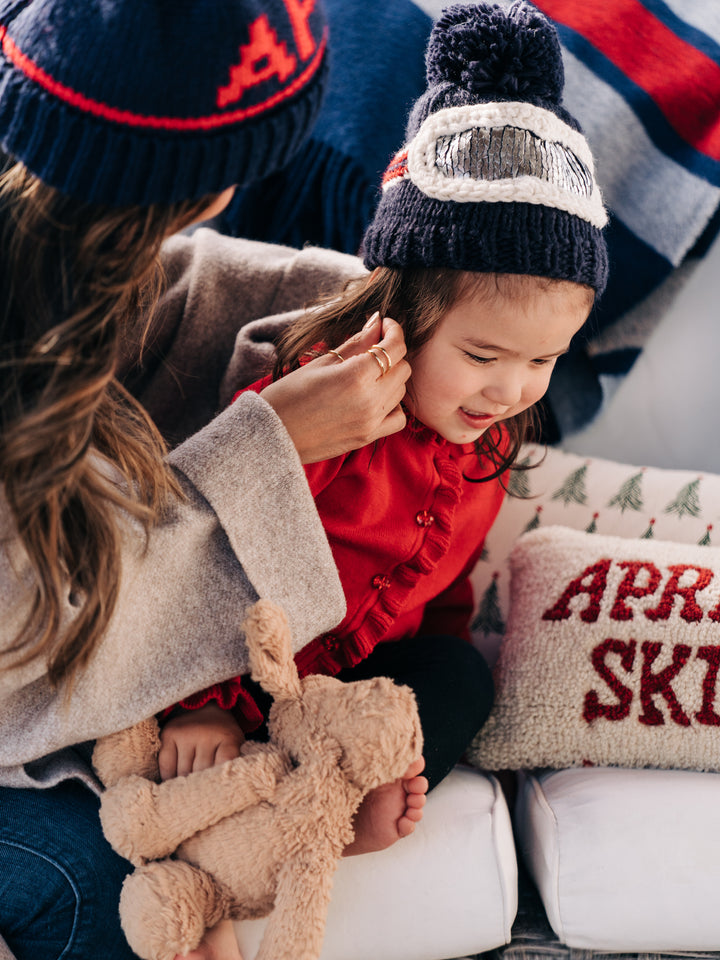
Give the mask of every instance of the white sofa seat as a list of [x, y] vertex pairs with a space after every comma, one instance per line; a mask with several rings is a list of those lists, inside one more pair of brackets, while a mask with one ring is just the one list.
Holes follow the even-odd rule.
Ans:
[[716, 909], [720, 887], [720, 774], [649, 769], [629, 769], [596, 767], [522, 775], [516, 810], [516, 834], [520, 853], [538, 889], [551, 926], [560, 941], [572, 948], [618, 952], [717, 951], [720, 947], [720, 912]]
[[[471, 768], [457, 767], [428, 797], [424, 817], [414, 834], [385, 851], [341, 860], [335, 876], [321, 960], [442, 960], [486, 951], [509, 942], [517, 907], [517, 863], [508, 807], [497, 780]], [[236, 923], [236, 933], [244, 960], [255, 957], [268, 919]]]

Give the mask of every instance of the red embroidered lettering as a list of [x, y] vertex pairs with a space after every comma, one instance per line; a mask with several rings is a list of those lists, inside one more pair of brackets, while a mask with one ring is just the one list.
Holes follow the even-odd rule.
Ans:
[[249, 26], [249, 44], [239, 46], [240, 63], [230, 69], [230, 82], [224, 87], [217, 88], [217, 106], [222, 107], [240, 100], [247, 89], [276, 75], [281, 82], [287, 79], [295, 70], [297, 61], [294, 55], [288, 53], [285, 42], [279, 43], [276, 32], [270, 26], [267, 15], [263, 14]]
[[[661, 578], [660, 572], [655, 565], [649, 562], [628, 561], [617, 564], [628, 571], [618, 588], [614, 604], [610, 614], [611, 618], [619, 621], [632, 620], [634, 615], [632, 610], [623, 602], [627, 597], [640, 598], [653, 594], [659, 585]], [[647, 583], [645, 587], [636, 585], [636, 579], [641, 570], [647, 571]]]
[[716, 622], [720, 621], [720, 601], [708, 614], [708, 618]]
[[[672, 576], [667, 581], [659, 604], [656, 608], [645, 611], [645, 616], [652, 621], [667, 620], [672, 612], [674, 598], [677, 594], [685, 599], [679, 615], [688, 622], [696, 622], [702, 619], [703, 611], [695, 599], [696, 592], [705, 589], [714, 577], [710, 569], [685, 564], [669, 565]], [[683, 574], [689, 570], [695, 570], [698, 575], [695, 583], [682, 587], [678, 585]]]
[[[542, 616], [542, 620], [562, 620], [570, 617], [571, 611], [568, 605], [570, 599], [582, 593], [588, 594], [590, 601], [587, 607], [580, 612], [580, 618], [585, 622], [591, 623], [596, 621], [599, 615], [601, 602], [607, 582], [607, 576], [611, 563], [611, 559], [604, 559], [586, 568], [581, 575], [569, 584], [562, 595], [553, 606], [544, 612]], [[582, 582], [588, 577], [592, 577], [590, 583], [586, 585]]]
[[606, 662], [606, 656], [610, 653], [619, 655], [622, 668], [626, 673], [630, 673], [633, 667], [636, 649], [636, 642], [632, 640], [626, 642], [621, 640], [609, 638], [596, 645], [592, 652], [591, 661], [596, 672], [617, 697], [617, 702], [608, 704], [602, 703], [596, 691], [592, 689], [586, 693], [582, 716], [588, 724], [600, 717], [615, 721], [623, 720], [629, 715], [633, 693], [631, 689], [622, 683]]
[[308, 25], [308, 20], [315, 6], [315, 0], [285, 0], [285, 4], [291, 23], [296, 44], [301, 60], [306, 60], [311, 56], [315, 49], [316, 44]]
[[673, 722], [681, 726], [690, 726], [690, 720], [683, 710], [670, 684], [687, 662], [691, 653], [691, 647], [685, 644], [676, 644], [673, 649], [672, 663], [657, 673], [653, 673], [651, 669], [653, 663], [662, 649], [662, 643], [646, 641], [642, 645], [643, 661], [641, 673], [641, 684], [640, 695], [643, 711], [638, 718], [641, 723], [648, 725], [663, 725], [665, 721], [663, 715], [653, 702], [653, 697], [658, 694], [664, 697], [668, 705]]
[[697, 659], [707, 660], [708, 666], [703, 682], [703, 700], [701, 708], [695, 715], [698, 722], [705, 725], [720, 726], [720, 717], [714, 709], [718, 671], [720, 667], [720, 646], [701, 646], [697, 652]]

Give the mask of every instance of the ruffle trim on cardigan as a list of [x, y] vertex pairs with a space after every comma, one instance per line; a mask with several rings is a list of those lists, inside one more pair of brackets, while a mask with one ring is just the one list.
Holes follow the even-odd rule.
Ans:
[[[359, 629], [349, 634], [326, 633], [305, 646], [295, 657], [301, 677], [311, 673], [335, 674], [345, 667], [351, 667], [367, 657], [388, 632], [419, 580], [430, 572], [447, 552], [451, 541], [454, 514], [460, 499], [461, 470], [449, 457], [450, 444], [440, 438], [439, 449], [435, 457], [435, 464], [439, 480], [433, 499], [426, 509], [433, 517], [433, 523], [425, 528], [426, 535], [420, 548], [412, 558], [387, 572], [388, 586], [378, 590], [378, 599], [369, 611]], [[438, 434], [416, 421], [420, 428], [417, 432], [419, 442], [427, 442]]]
[[223, 682], [215, 684], [182, 700], [176, 705], [165, 711], [165, 717], [169, 716], [178, 706], [186, 710], [196, 710], [211, 702], [215, 702], [224, 710], [232, 710], [244, 733], [250, 733], [259, 727], [264, 719], [263, 715], [251, 694], [244, 688], [241, 677], [235, 677]]

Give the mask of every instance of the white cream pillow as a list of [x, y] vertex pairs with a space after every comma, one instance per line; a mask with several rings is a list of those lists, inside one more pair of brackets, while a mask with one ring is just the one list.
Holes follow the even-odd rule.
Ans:
[[512, 599], [508, 628], [495, 669], [496, 702], [486, 725], [473, 742], [468, 759], [477, 766], [491, 770], [590, 765], [672, 768], [720, 771], [720, 699], [717, 686], [720, 667], [720, 550], [708, 546], [601, 536], [554, 526], [523, 535], [511, 554]]
[[509, 613], [509, 555], [516, 540], [525, 530], [560, 525], [578, 530], [638, 539], [646, 538], [709, 545], [720, 544], [720, 476], [689, 471], [644, 467], [570, 454], [556, 448], [549, 448], [543, 460], [544, 449], [536, 445], [525, 445], [518, 463], [543, 463], [533, 470], [512, 472], [511, 488], [522, 492], [527, 498], [507, 497], [487, 538], [483, 554], [472, 575], [476, 609], [472, 629], [474, 642], [492, 665], [495, 661]]

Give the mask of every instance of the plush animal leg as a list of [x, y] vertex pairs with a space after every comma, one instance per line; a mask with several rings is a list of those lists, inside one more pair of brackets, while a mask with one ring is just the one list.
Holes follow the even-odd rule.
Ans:
[[120, 914], [122, 927], [131, 949], [143, 960], [173, 960], [177, 954], [185, 954], [199, 945], [206, 931], [224, 917], [230, 914], [231, 898], [204, 872], [182, 861], [165, 860], [137, 868], [124, 882], [120, 900]]
[[317, 849], [303, 853], [283, 866], [279, 876], [274, 908], [269, 918], [256, 960], [317, 960], [321, 952], [337, 857], [326, 851], [325, 855]]
[[236, 758], [225, 763], [157, 784], [136, 776], [127, 777], [105, 792], [101, 799], [100, 818], [105, 836], [116, 851], [136, 865], [169, 856], [184, 840], [234, 814], [263, 800], [271, 799], [276, 789], [277, 780], [287, 773], [286, 762], [278, 752], [266, 751]]

